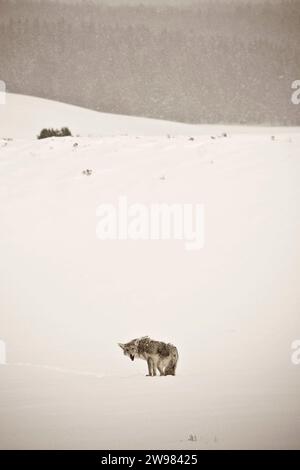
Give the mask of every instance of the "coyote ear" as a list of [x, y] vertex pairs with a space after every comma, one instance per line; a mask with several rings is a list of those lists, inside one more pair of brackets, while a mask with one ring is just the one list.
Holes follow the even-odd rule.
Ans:
[[124, 350], [125, 345], [121, 343], [118, 343], [119, 346]]

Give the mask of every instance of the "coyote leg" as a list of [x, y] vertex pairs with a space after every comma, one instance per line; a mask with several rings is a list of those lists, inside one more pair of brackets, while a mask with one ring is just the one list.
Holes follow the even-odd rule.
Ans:
[[157, 366], [157, 367], [161, 376], [164, 376], [165, 375], [164, 372], [163, 368], [159, 362]]
[[148, 372], [150, 372], [146, 375], [151, 376], [152, 376], [156, 375], [153, 362], [152, 358], [149, 357], [147, 360], [148, 368]]

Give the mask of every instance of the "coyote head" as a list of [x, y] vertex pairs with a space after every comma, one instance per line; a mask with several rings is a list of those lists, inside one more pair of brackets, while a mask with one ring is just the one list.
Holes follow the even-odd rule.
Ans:
[[135, 339], [125, 344], [121, 343], [118, 343], [119, 346], [123, 349], [124, 355], [128, 356], [133, 361], [135, 357], [137, 354], [137, 349], [139, 340], [137, 339]]

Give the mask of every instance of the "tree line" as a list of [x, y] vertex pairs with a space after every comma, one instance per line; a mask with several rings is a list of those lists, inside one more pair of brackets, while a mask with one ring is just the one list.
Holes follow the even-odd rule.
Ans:
[[204, 1], [195, 6], [186, 8], [112, 7], [88, 1], [72, 5], [62, 2], [31, 0], [0, 0], [0, 79], [5, 81], [9, 91], [43, 97], [78, 105], [105, 112], [135, 115], [197, 123], [223, 123], [300, 124], [299, 111], [291, 102], [291, 83], [299, 77], [300, 57], [296, 45], [300, 43], [300, 10], [298, 0], [284, 0], [268, 1], [254, 5], [250, 2], [240, 3], [236, 0], [224, 3], [217, 0]]

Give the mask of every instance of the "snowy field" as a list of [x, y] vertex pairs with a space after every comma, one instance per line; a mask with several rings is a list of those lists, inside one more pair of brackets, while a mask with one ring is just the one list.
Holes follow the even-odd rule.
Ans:
[[[65, 448], [131, 449], [300, 448], [300, 367], [291, 363], [291, 342], [300, 338], [300, 184], [300, 129], [200, 127], [100, 114], [43, 100], [11, 95], [0, 112], [0, 337], [7, 343], [7, 365], [0, 366], [0, 449]], [[121, 194], [133, 203], [199, 203], [205, 206], [205, 246], [200, 251], [186, 251], [183, 241], [100, 241], [96, 236], [96, 210], [100, 203], [116, 202]], [[173, 377], [146, 377], [146, 363], [125, 358], [117, 344], [144, 335], [176, 344], [180, 356], [177, 375]], [[36, 134], [44, 127], [68, 125], [76, 137], [36, 140]], [[93, 170], [90, 176], [81, 173], [87, 169]]]

